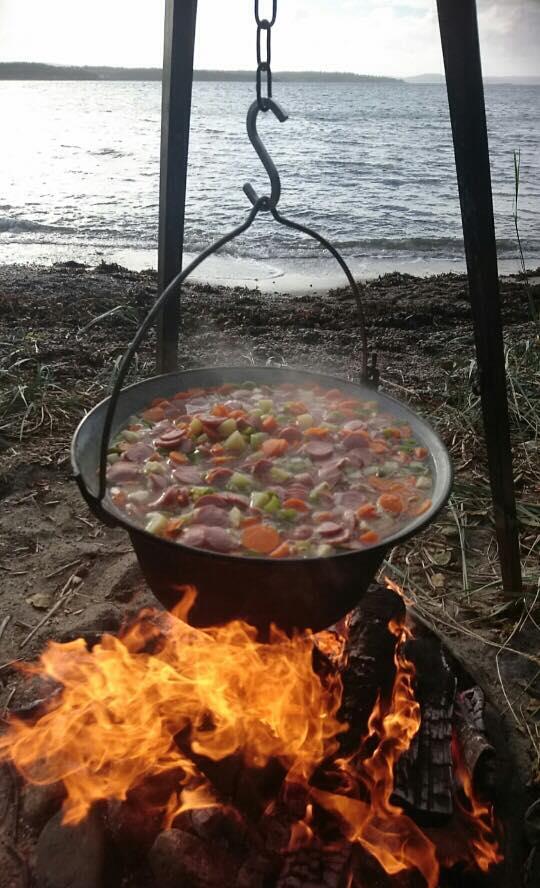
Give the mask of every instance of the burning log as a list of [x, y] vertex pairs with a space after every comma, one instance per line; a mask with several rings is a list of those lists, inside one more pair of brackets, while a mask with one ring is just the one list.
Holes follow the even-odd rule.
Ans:
[[431, 635], [411, 640], [405, 646], [404, 654], [414, 664], [416, 671], [416, 697], [421, 709], [421, 725], [408, 750], [400, 758], [396, 767], [393, 800], [405, 809], [416, 822], [432, 825], [446, 821], [453, 812], [452, 740], [454, 703], [456, 688], [456, 679], [446, 659], [440, 640]]
[[389, 622], [404, 622], [406, 613], [404, 602], [400, 595], [385, 586], [372, 584], [360, 603], [347, 619], [347, 639], [343, 659], [344, 666], [340, 667], [343, 686], [342, 704], [338, 716], [349, 725], [349, 730], [342, 736], [341, 743], [342, 752], [348, 754], [358, 748], [361, 739], [366, 733], [369, 718], [378, 697], [389, 701], [395, 677], [394, 655], [397, 637], [389, 630]]
[[460, 744], [464, 764], [471, 776], [475, 792], [480, 796], [486, 798], [492, 798], [494, 789], [495, 779], [494, 767], [495, 763], [495, 750], [488, 740], [486, 734], [484, 720], [485, 695], [480, 687], [476, 686], [462, 692], [457, 695], [454, 722], [458, 739]]

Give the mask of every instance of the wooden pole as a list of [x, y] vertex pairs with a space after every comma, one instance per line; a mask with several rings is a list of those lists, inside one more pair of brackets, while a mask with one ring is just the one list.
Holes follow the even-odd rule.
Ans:
[[[197, 0], [166, 0], [162, 101], [159, 231], [158, 264], [158, 292], [161, 292], [182, 267], [186, 186], [190, 126], [194, 47], [197, 9]], [[157, 373], [164, 373], [176, 369], [180, 314], [179, 300], [176, 293], [165, 305], [157, 324]]]
[[475, 0], [437, 0], [439, 20], [454, 148], [475, 339], [483, 417], [496, 530], [504, 591], [509, 597], [520, 596], [522, 588], [518, 530], [513, 479], [497, 260], [482, 72]]

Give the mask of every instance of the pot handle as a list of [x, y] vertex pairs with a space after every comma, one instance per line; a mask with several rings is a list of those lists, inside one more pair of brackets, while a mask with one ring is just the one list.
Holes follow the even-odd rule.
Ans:
[[159, 296], [141, 325], [120, 363], [108, 403], [103, 428], [100, 447], [99, 476], [98, 495], [96, 499], [88, 490], [85, 495], [91, 497], [94, 507], [102, 511], [101, 506], [106, 490], [107, 457], [112, 425], [120, 392], [122, 388], [131, 362], [141, 342], [149, 328], [161, 310], [165, 301], [191, 274], [200, 265], [212, 254], [244, 232], [251, 226], [260, 211], [270, 211], [276, 221], [285, 226], [301, 232], [316, 240], [334, 257], [344, 272], [355, 299], [360, 328], [362, 348], [362, 358], [361, 379], [364, 384], [377, 384], [377, 372], [373, 355], [371, 368], [368, 368], [368, 350], [365, 318], [358, 286], [347, 264], [339, 252], [329, 241], [312, 229], [288, 219], [280, 214], [268, 197], [258, 197], [245, 221], [201, 252], [185, 269], [175, 276]]

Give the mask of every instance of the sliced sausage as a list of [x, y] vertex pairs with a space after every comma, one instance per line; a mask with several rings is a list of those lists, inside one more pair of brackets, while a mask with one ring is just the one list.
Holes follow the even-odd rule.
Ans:
[[192, 524], [201, 524], [207, 526], [213, 526], [226, 527], [230, 526], [230, 518], [227, 511], [215, 505], [205, 505], [194, 509], [192, 520]]
[[358, 448], [349, 450], [347, 453], [347, 457], [351, 464], [356, 468], [361, 468], [372, 463], [371, 455], [365, 447], [361, 449]]
[[131, 462], [142, 463], [147, 459], [155, 452], [152, 446], [142, 441], [140, 441], [130, 446], [124, 453], [124, 459], [125, 459]]
[[298, 474], [294, 476], [294, 482], [299, 484], [309, 489], [311, 489], [315, 484], [315, 480], [311, 474], [306, 472]]
[[180, 446], [185, 438], [186, 432], [182, 429], [172, 429], [171, 431], [165, 432], [154, 441], [156, 446], [164, 449], [173, 450]]
[[252, 466], [251, 470], [253, 475], [257, 477], [262, 477], [266, 475], [270, 470], [273, 466], [272, 460], [261, 458], [256, 461]]
[[333, 522], [324, 522], [317, 527], [318, 534], [332, 544], [339, 544], [348, 542], [351, 537], [351, 530]]
[[202, 483], [202, 474], [195, 466], [188, 465], [184, 466], [180, 466], [173, 471], [173, 477], [181, 484], [194, 485], [198, 485]]
[[135, 463], [121, 459], [108, 467], [107, 476], [110, 483], [117, 483], [126, 482], [135, 480], [141, 475], [141, 468]]
[[197, 502], [198, 506], [212, 505], [222, 509], [227, 509], [235, 506], [241, 509], [247, 509], [249, 506], [249, 498], [242, 495], [231, 492], [224, 492], [222, 493], [213, 493], [203, 495]]
[[293, 443], [301, 440], [303, 436], [301, 431], [296, 427], [292, 426], [288, 426], [281, 429], [280, 433], [280, 437], [286, 439], [289, 443]]
[[317, 532], [320, 536], [325, 537], [332, 537], [342, 533], [343, 527], [335, 522], [327, 521], [319, 524], [317, 528]]
[[165, 489], [158, 499], [148, 505], [147, 510], [156, 510], [167, 509], [173, 506], [184, 506], [188, 504], [189, 500], [189, 494], [188, 490], [177, 485], [173, 485]]
[[355, 431], [365, 429], [365, 423], [359, 420], [352, 420], [344, 424], [343, 428], [348, 431]]
[[337, 503], [342, 506], [348, 509], [356, 509], [367, 502], [367, 496], [362, 490], [351, 490], [336, 494]]
[[331, 457], [334, 452], [334, 446], [330, 443], [322, 441], [315, 441], [308, 443], [305, 447], [305, 452], [314, 460], [325, 460]]
[[216, 432], [224, 421], [225, 417], [216, 416], [212, 415], [204, 415], [199, 417], [200, 420], [206, 428]]
[[233, 475], [233, 471], [231, 469], [224, 467], [219, 467], [210, 470], [205, 477], [206, 482], [210, 485], [219, 487], [226, 483], [229, 478]]
[[201, 525], [196, 526], [190, 526], [184, 530], [181, 536], [180, 541], [186, 545], [200, 548], [205, 547], [206, 532], [207, 528]]
[[358, 448], [367, 448], [369, 443], [364, 434], [360, 434], [359, 432], [352, 432], [344, 438], [342, 442], [343, 447], [347, 450]]
[[237, 547], [229, 532], [220, 527], [213, 526], [205, 528], [205, 547], [218, 552], [228, 552]]
[[296, 540], [307, 540], [311, 538], [313, 534], [313, 528], [306, 524], [295, 526], [295, 528], [290, 532], [290, 537]]

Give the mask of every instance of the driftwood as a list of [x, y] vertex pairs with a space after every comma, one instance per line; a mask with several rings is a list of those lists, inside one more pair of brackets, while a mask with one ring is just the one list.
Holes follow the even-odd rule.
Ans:
[[421, 725], [408, 751], [401, 756], [395, 768], [395, 787], [393, 797], [417, 822], [434, 825], [449, 818], [453, 811], [452, 726], [456, 685], [456, 679], [445, 657], [440, 641], [435, 636], [426, 636], [408, 642], [405, 646], [405, 656], [414, 663], [416, 670], [416, 695], [421, 711]]
[[492, 798], [495, 784], [495, 750], [488, 740], [486, 735], [484, 719], [485, 696], [481, 688], [475, 686], [465, 691], [461, 692], [457, 695], [454, 722], [465, 766], [472, 778], [474, 788], [478, 795], [484, 798]]

